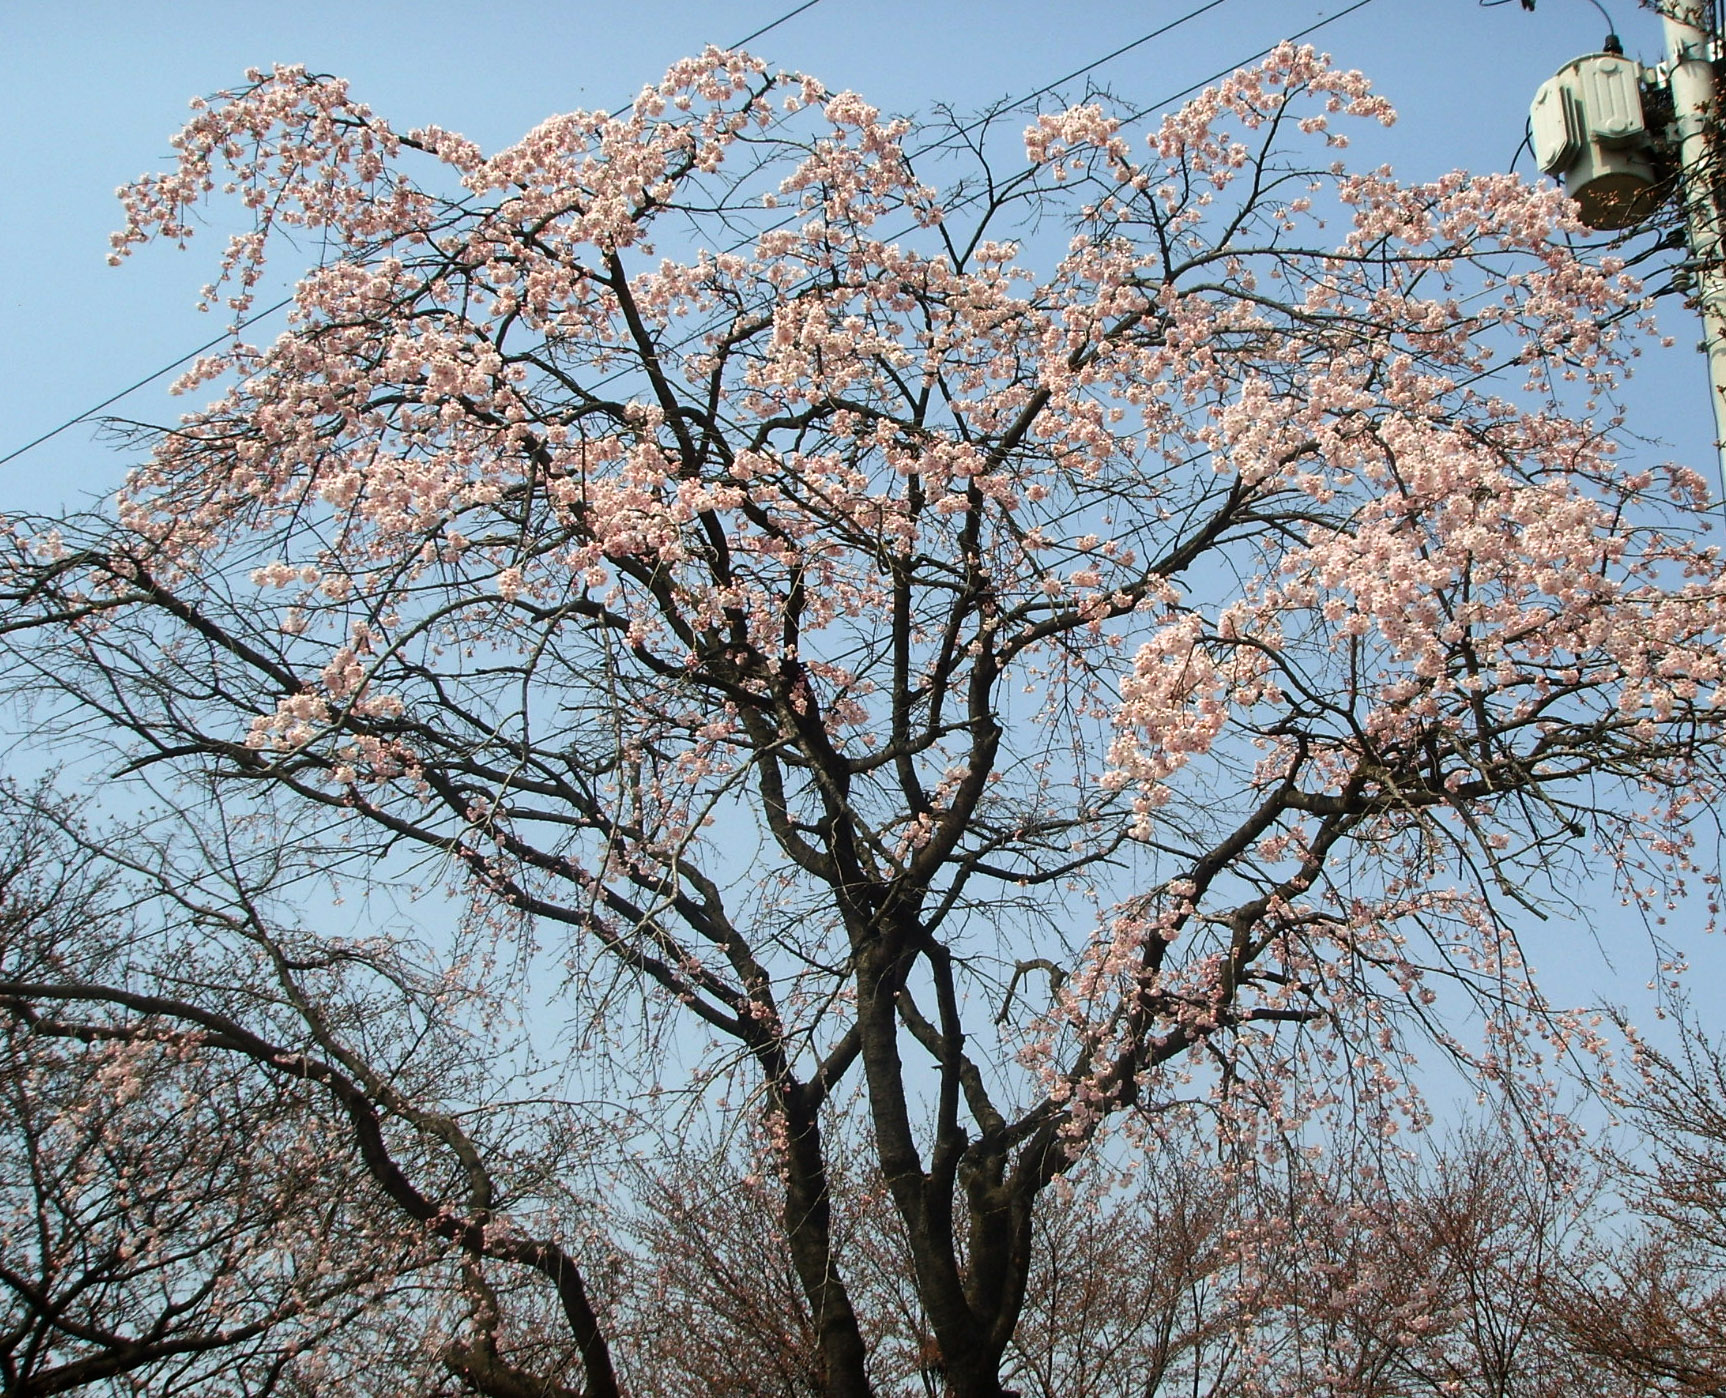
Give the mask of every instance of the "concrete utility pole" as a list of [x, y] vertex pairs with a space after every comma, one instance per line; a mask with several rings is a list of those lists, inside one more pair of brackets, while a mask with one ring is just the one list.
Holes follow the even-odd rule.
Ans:
[[1722, 223], [1718, 197], [1720, 166], [1713, 144], [1716, 123], [1714, 63], [1716, 40], [1703, 0], [1669, 0], [1663, 12], [1663, 27], [1680, 162], [1679, 189], [1688, 226], [1698, 303], [1703, 323], [1717, 447], [1720, 453], [1723, 484], [1726, 480], [1726, 267], [1722, 258]]

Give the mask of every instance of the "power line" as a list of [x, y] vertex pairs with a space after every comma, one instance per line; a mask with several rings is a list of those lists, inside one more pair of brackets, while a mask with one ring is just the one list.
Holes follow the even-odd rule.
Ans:
[[[2, 466], [99, 413], [103, 410], [227, 340], [233, 335], [264, 319], [292, 303], [295, 297], [291, 294], [269, 307], [235, 323], [221, 334], [138, 380], [107, 398], [0, 458]], [[737, 50], [819, 4], [822, 0], [805, 1], [727, 46]], [[633, 101], [622, 110], [633, 107]]]
[[[1268, 56], [1279, 45], [1273, 45], [1231, 64], [1179, 91], [1168, 95], [1132, 114], [1126, 120], [1138, 120], [1150, 112], [1179, 100], [1246, 65]], [[1353, 4], [1282, 39], [1277, 43], [1291, 43], [1304, 38], [1372, 4], [1375, 0], [1356, 0]]]
[[[1375, 0], [1357, 0], [1351, 5], [1219, 70], [1213, 75], [1159, 99], [1124, 118], [1134, 122], [1150, 112], [1166, 106], [1273, 52], [1278, 45], [1302, 39], [1372, 4]], [[1006, 103], [1007, 109], [1017, 107], [1051, 91], [1215, 7], [1227, 0], [1211, 0], [1199, 7], [1043, 87]], [[690, 344], [720, 323], [715, 320], [693, 330], [681, 339], [663, 348], [673, 352]], [[981, 189], [942, 207], [945, 214], [965, 207], [985, 197]], [[631, 371], [622, 366], [589, 387], [598, 388], [622, 378]], [[954, 135], [962, 135], [989, 122], [989, 115], [958, 128]], [[764, 231], [774, 231], [795, 222], [795, 213], [770, 224]], [[757, 235], [749, 235], [732, 244], [726, 251], [736, 251]], [[938, 148], [939, 142], [907, 154], [914, 156]], [[914, 225], [889, 235], [891, 240], [914, 231]]]
[[[78, 424], [226, 340], [230, 334], [254, 324], [291, 303], [292, 295], [238, 323], [234, 327], [22, 446], [0, 458], [0, 467]], [[1045, 85], [1010, 101], [1013, 107], [1037, 99], [1127, 53], [1228, 2], [1225, 0], [1211, 0]], [[1126, 120], [1135, 120], [1194, 92], [1275, 50], [1275, 44], [1221, 68], [1215, 73], [1132, 113]], [[1305, 38], [1372, 4], [1375, 0], [1357, 0], [1351, 5], [1277, 41], [1282, 44]], [[738, 49], [821, 3], [821, 0], [807, 0], [729, 46]], [[981, 124], [981, 120], [959, 130], [960, 134]]]
[[[1080, 77], [1223, 4], [1228, 0], [1209, 0], [1205, 3], [1051, 82], [1026, 94], [1008, 99], [999, 110], [1011, 110], [1022, 106]], [[994, 118], [991, 112], [958, 127], [940, 140], [905, 153], [908, 158], [914, 158], [940, 148], [944, 143], [987, 125]], [[793, 212], [777, 220], [755, 234], [745, 235], [724, 250], [733, 253], [761, 234], [784, 228], [796, 221], [797, 215]], [[666, 348], [672, 351], [686, 347], [720, 323], [714, 321], [693, 330]], [[981, 190], [943, 207], [945, 213], [961, 209], [983, 197]], [[626, 367], [620, 367], [590, 386], [597, 389], [624, 377], [631, 371]], [[1327, 20], [1291, 37], [1300, 37], [1323, 25]], [[908, 228], [892, 235], [898, 237], [914, 230]], [[1152, 106], [1163, 105], [1174, 98], [1166, 98]], [[1266, 49], [1254, 57], [1261, 57], [1272, 50]], [[1233, 65], [1222, 72], [1232, 72], [1237, 65]], [[1242, 62], [1254, 61], [1251, 57]], [[1360, 0], [1361, 4], [1372, 0]]]
[[783, 14], [769, 23], [755, 30], [730, 44], [729, 48], [738, 49], [785, 23], [798, 15], [820, 3], [822, 0], [806, 0], [806, 2]]
[[[1052, 92], [1066, 84], [1151, 41], [1224, 4], [1228, 0], [1210, 0], [1204, 4], [1151, 31], [1146, 33], [1103, 56], [1033, 91], [1011, 100], [1009, 107], [1018, 107]], [[963, 134], [983, 124], [983, 119], [959, 129], [956, 134]]]
[[221, 334], [170, 363], [147, 375], [92, 407], [0, 458], [0, 465], [4, 465], [76, 425], [87, 420], [107, 407], [227, 340], [233, 335], [290, 304], [295, 297], [290, 295], [264, 310], [237, 322]]

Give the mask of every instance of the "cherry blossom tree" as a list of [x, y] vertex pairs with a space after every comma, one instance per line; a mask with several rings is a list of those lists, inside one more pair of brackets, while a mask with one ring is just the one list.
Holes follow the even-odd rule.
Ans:
[[[185, 242], [206, 197], [246, 211], [205, 300], [247, 311], [275, 246], [320, 250], [274, 344], [233, 343], [185, 379], [217, 399], [159, 432], [108, 513], [9, 522], [0, 574], [12, 685], [43, 732], [99, 746], [192, 829], [149, 873], [246, 972], [182, 995], [12, 974], [0, 996], [34, 1027], [105, 1013], [210, 1036], [256, 1071], [318, 1084], [391, 1216], [439, 1242], [460, 1279], [439, 1362], [472, 1392], [622, 1394], [632, 1380], [611, 1297], [624, 1234], [590, 1214], [601, 1167], [715, 1121], [761, 1135], [761, 1170], [810, 1339], [800, 1383], [831, 1398], [885, 1391], [869, 1269], [895, 1254], [921, 1385], [962, 1398], [998, 1398], [1038, 1264], [1038, 1216], [1087, 1158], [1115, 1168], [1200, 1131], [1237, 1159], [1301, 1158], [1333, 1127], [1381, 1140], [1429, 1119], [1409, 1069], [1419, 1035], [1557, 1132], [1541, 1056], [1590, 1054], [1599, 1031], [1540, 997], [1515, 934], [1599, 871], [1651, 910], [1697, 877], [1690, 826], [1719, 780], [1722, 591], [1698, 475], [1621, 460], [1614, 392], [1645, 303], [1621, 263], [1577, 257], [1564, 196], [1500, 175], [1409, 185], [1340, 163], [1349, 123], [1392, 119], [1363, 77], [1290, 45], [1142, 128], [1101, 100], [1028, 118], [1021, 158], [980, 127], [923, 129], [732, 52], [682, 62], [624, 112], [562, 115], [493, 156], [438, 128], [399, 133], [332, 79], [280, 68], [197, 108], [170, 171], [130, 186], [117, 260], [154, 238]], [[902, 1250], [855, 1245], [856, 1190], [879, 1190]], [[342, 896], [380, 909], [393, 888], [408, 899], [369, 935], [337, 935]]]

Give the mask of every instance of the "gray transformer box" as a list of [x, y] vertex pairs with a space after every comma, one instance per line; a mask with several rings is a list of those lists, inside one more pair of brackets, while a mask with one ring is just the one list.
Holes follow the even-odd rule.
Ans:
[[1653, 163], [1652, 140], [1643, 115], [1640, 65], [1620, 54], [1596, 53], [1572, 61], [1539, 88], [1531, 108], [1532, 141], [1536, 160], [1543, 171], [1561, 179], [1578, 204], [1584, 222], [1596, 229], [1619, 229], [1641, 221], [1660, 201], [1659, 178]]

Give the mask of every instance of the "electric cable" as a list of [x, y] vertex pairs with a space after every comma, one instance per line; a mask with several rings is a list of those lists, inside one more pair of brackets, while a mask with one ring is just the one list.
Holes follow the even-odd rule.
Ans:
[[[1608, 52], [1612, 52], [1610, 45], [1618, 41], [1616, 26], [1611, 16], [1600, 0], [1588, 0], [1601, 16], [1607, 25]], [[1497, 8], [1509, 4], [1513, 0], [1476, 0], [1480, 8]], [[1534, 0], [1520, 0], [1523, 10], [1532, 12], [1535, 7]], [[1715, 11], [1719, 10], [1719, 0], [1712, 0]]]
[[[1152, 31], [1146, 33], [1103, 56], [1037, 89], [1010, 100], [1007, 109], [1019, 107], [1047, 94], [1156, 38], [1160, 37], [1213, 9], [1227, 2], [1227, 0], [1211, 0]], [[986, 123], [987, 118], [980, 118], [955, 130], [954, 136], [964, 135]], [[910, 155], [923, 154], [934, 147], [926, 147]]]
[[[0, 467], [77, 425], [88, 420], [101, 411], [185, 364], [244, 330], [291, 304], [296, 297], [292, 293], [272, 305], [234, 323], [221, 334], [149, 374], [0, 458]], [[740, 48], [819, 4], [822, 0], [805, 1], [729, 45], [733, 49]], [[621, 110], [627, 111], [634, 106], [632, 101]]]
[[[1223, 4], [1227, 0], [1208, 0], [1204, 4], [1037, 89], [1017, 97], [1008, 98], [1002, 106], [957, 128], [939, 140], [904, 153], [908, 160], [938, 149], [948, 141], [978, 129], [992, 120], [995, 112], [1018, 108], [1142, 45]], [[790, 213], [752, 234], [745, 235], [724, 249], [726, 253], [734, 252], [763, 235], [789, 226], [797, 220], [797, 213]], [[693, 329], [680, 339], [662, 347], [664, 352], [674, 352], [691, 344], [721, 324], [715, 320]], [[590, 385], [590, 389], [600, 388], [627, 376], [632, 371], [628, 365], [603, 376]], [[963, 209], [983, 196], [980, 191], [943, 206], [943, 214]], [[916, 231], [913, 224], [890, 235], [890, 241]], [[1327, 19], [1301, 33], [1305, 34], [1332, 21]], [[1372, 0], [1361, 0], [1353, 8], [1357, 9]], [[1151, 107], [1163, 105], [1174, 99], [1164, 99]], [[1266, 49], [1253, 57], [1261, 57], [1272, 50]], [[1222, 71], [1231, 72], [1240, 65], [1236, 64]]]
[[806, 2], [783, 14], [769, 23], [753, 31], [728, 45], [729, 49], [738, 49], [769, 32], [779, 27], [791, 19], [820, 3], [822, 0], [806, 0]]
[[1267, 56], [1283, 43], [1291, 43], [1311, 35], [1372, 4], [1376, 0], [1356, 0], [1353, 4], [1290, 35], [1246, 58], [1239, 60], [1203, 79], [1177, 92], [1164, 97], [1138, 110], [1127, 117], [1125, 121], [1136, 121], [1153, 111], [1179, 100], [1247, 65]]
[[[84, 421], [226, 340], [234, 334], [288, 306], [295, 299], [292, 295], [241, 321], [218, 336], [0, 458], [0, 467]], [[1010, 101], [1009, 106], [1019, 106], [1047, 94], [1162, 35], [1222, 5], [1228, 0], [1207, 0], [1203, 4], [1043, 86]], [[1273, 51], [1275, 44], [1219, 69], [1216, 73], [1135, 111], [1126, 120], [1137, 120], [1192, 93]], [[1279, 44], [1303, 39], [1371, 5], [1375, 0], [1357, 0], [1351, 5], [1279, 40]], [[749, 43], [817, 5], [822, 0], [807, 0], [730, 45], [733, 49]], [[981, 118], [953, 134], [962, 134], [982, 124]], [[685, 344], [706, 331], [704, 327], [685, 338]], [[975, 195], [952, 206], [958, 209], [981, 195]]]
[[[1009, 101], [1008, 108], [1016, 107], [1098, 67], [1115, 57], [1211, 8], [1222, 0], [1214, 0], [1176, 20], [1032, 93]], [[1167, 95], [1127, 116], [1123, 121], [1135, 121], [1271, 53], [1279, 45], [1273, 44], [1220, 70], [1215, 74], [1174, 93]], [[1352, 5], [1279, 40], [1278, 44], [1291, 42], [1308, 36], [1372, 4], [1375, 0], [1356, 0]], [[687, 346], [719, 325], [717, 320], [693, 329], [681, 339], [661, 348], [672, 352]], [[982, 190], [943, 206], [943, 214], [962, 209], [984, 197]], [[621, 367], [591, 384], [589, 388], [599, 388], [627, 376], [631, 371], [629, 367]], [[793, 214], [779, 220], [761, 231], [770, 232], [787, 226], [798, 217]], [[953, 135], [961, 135], [982, 125], [988, 118], [982, 118], [956, 130]], [[889, 242], [916, 230], [913, 224], [888, 236]], [[744, 246], [757, 234], [743, 238], [726, 249], [729, 253]], [[907, 154], [913, 157], [936, 148], [932, 145]]]
[[291, 295], [261, 311], [235, 323], [221, 334], [170, 363], [149, 374], [97, 404], [0, 458], [0, 467], [75, 426], [86, 421], [102, 410], [227, 340], [240, 331], [264, 319], [290, 304], [295, 298]]

